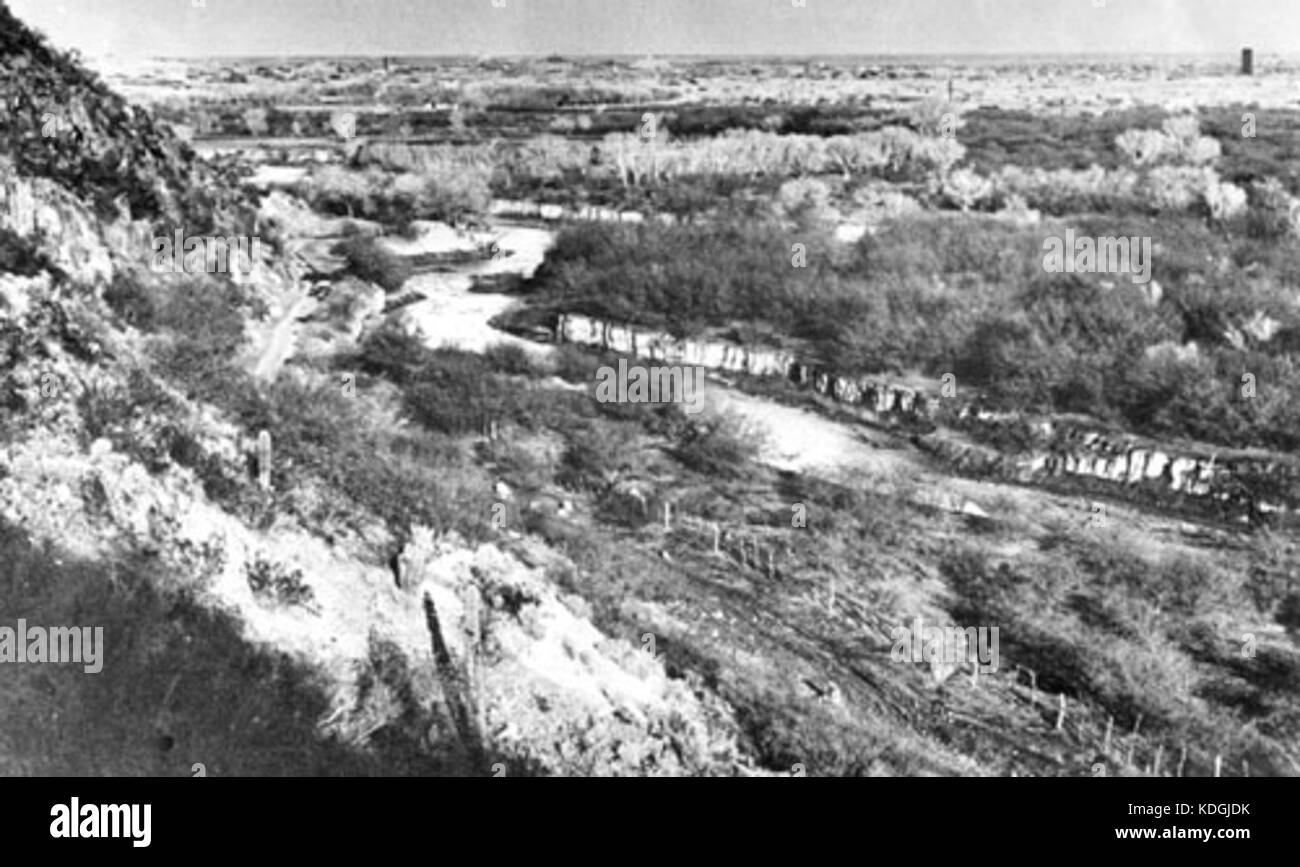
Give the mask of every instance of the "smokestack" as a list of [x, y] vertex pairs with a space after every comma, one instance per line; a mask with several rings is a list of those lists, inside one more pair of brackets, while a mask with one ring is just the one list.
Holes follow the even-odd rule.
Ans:
[[1253, 49], [1248, 47], [1242, 49], [1241, 74], [1248, 76], [1253, 75]]

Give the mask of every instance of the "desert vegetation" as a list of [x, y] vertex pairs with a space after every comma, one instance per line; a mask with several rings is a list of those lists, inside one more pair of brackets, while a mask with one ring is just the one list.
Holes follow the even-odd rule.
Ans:
[[[928, 69], [747, 61], [457, 60], [429, 69], [379, 61], [217, 61], [195, 65], [192, 93], [149, 97], [151, 83], [126, 82], [150, 108], [132, 105], [16, 23], [0, 30], [0, 62], [21, 54], [81, 138], [43, 143], [35, 133], [47, 104], [23, 103], [0, 154], [24, 190], [0, 202], [0, 573], [16, 610], [57, 622], [94, 608], [112, 631], [158, 637], [119, 645], [100, 680], [42, 679], [8, 667], [3, 766], [17, 773], [179, 773], [177, 744], [212, 755], [214, 774], [487, 774], [498, 753], [511, 774], [625, 770], [564, 726], [595, 716], [561, 678], [537, 695], [499, 629], [538, 653], [666, 684], [667, 723], [617, 750], [663, 742], [692, 773], [1088, 775], [1099, 754], [1121, 774], [1210, 772], [1218, 757], [1259, 774], [1294, 774], [1299, 590], [1290, 531], [1133, 502], [1120, 490], [1049, 490], [956, 470], [918, 448], [914, 429], [843, 412], [777, 383], [711, 369], [704, 411], [593, 398], [598, 370], [638, 358], [551, 340], [558, 317], [572, 313], [724, 345], [788, 349], [827, 371], [909, 381], [928, 394], [947, 376], [978, 410], [1022, 419], [1070, 419], [1217, 453], [1251, 448], [1279, 463], [1300, 447], [1296, 112], [1232, 99], [1186, 111], [1149, 100], [1093, 112], [975, 98], [993, 73], [966, 69], [947, 87]], [[254, 276], [160, 275], [110, 242], [133, 220], [147, 233], [184, 219], [199, 229], [274, 233], [277, 242]], [[982, 675], [891, 658], [892, 631], [916, 618], [1002, 630], [1002, 669]], [[1151, 240], [1150, 279], [1045, 268], [1044, 242], [1066, 234]], [[620, 222], [563, 221], [543, 244], [500, 215], [499, 200], [609, 208]], [[166, 124], [199, 128], [198, 150], [218, 135], [246, 138], [224, 155], [200, 159]], [[736, 734], [738, 756], [687, 761], [712, 727]], [[341, 625], [351, 657], [307, 640], [302, 622]], [[274, 197], [256, 193], [254, 164], [297, 170]], [[181, 532], [211, 524], [233, 541], [196, 543]], [[518, 701], [484, 685], [494, 664]], [[483, 577], [494, 570], [528, 573], [517, 586]], [[680, 709], [703, 707], [711, 726], [685, 723]], [[966, 437], [938, 420], [926, 436]]]

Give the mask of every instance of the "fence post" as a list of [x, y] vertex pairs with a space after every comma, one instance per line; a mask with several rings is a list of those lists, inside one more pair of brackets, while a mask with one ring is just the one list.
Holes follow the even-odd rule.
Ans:
[[1058, 714], [1054, 730], [1059, 731], [1063, 730], [1064, 721], [1066, 716], [1067, 700], [1064, 693], [1059, 693], [1058, 706]]
[[1113, 715], [1109, 715], [1104, 737], [1103, 749], [1103, 753], [1108, 756], [1110, 755], [1114, 719]]
[[720, 554], [720, 541], [721, 533], [720, 526], [715, 522], [713, 525], [713, 554], [716, 556]]
[[1214, 765], [1214, 777], [1217, 778], [1221, 776], [1222, 764], [1222, 758], [1221, 754], [1216, 754]]
[[271, 435], [268, 430], [263, 430], [259, 433], [257, 445], [257, 459], [259, 478], [259, 485], [263, 491], [271, 490], [271, 478], [272, 444]]

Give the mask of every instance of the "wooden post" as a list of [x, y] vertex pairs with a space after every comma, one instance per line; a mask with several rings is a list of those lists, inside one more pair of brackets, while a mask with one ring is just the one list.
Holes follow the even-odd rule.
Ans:
[[1242, 765], [1243, 777], [1250, 777], [1249, 764], [1247, 759], [1243, 758]]
[[270, 433], [266, 429], [259, 432], [257, 447], [257, 459], [259, 478], [259, 485], [263, 491], [269, 491], [271, 487], [272, 442]]
[[1216, 754], [1214, 765], [1214, 777], [1218, 779], [1221, 775], [1222, 765], [1222, 758], [1221, 754]]
[[720, 554], [720, 546], [721, 532], [720, 527], [717, 523], [713, 523], [713, 554], [716, 556]]
[[1158, 745], [1153, 762], [1152, 771], [1152, 776], [1159, 776], [1163, 755], [1163, 744]]
[[663, 512], [664, 530], [671, 530], [671, 502], [665, 501], [663, 505]]
[[767, 571], [769, 579], [774, 579], [776, 574], [775, 563], [775, 548], [769, 548], [767, 562]]
[[[1143, 716], [1140, 712], [1135, 719], [1134, 725], [1131, 734], [1135, 742], [1139, 733]], [[1130, 742], [1127, 752], [1127, 756], [1126, 760], [1127, 764], [1132, 764], [1132, 757], [1135, 747], [1135, 743]]]
[[1179, 778], [1183, 777], [1187, 754], [1187, 749], [1185, 741], [1181, 746], [1180, 753], [1180, 757], [1176, 773]]
[[1109, 716], [1105, 732], [1103, 746], [1103, 753], [1108, 756], [1110, 755], [1114, 719], [1113, 715]]
[[1066, 715], [1067, 701], [1065, 694], [1060, 692], [1058, 703], [1058, 714], [1055, 726], [1055, 731], [1062, 731]]

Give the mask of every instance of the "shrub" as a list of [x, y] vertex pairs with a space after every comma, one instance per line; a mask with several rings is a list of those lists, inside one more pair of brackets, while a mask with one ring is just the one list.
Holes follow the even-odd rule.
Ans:
[[1151, 170], [1144, 184], [1144, 188], [1157, 210], [1164, 212], [1188, 212], [1194, 205], [1205, 202], [1209, 190], [1219, 182], [1212, 169], [1180, 166], [1159, 166]]
[[742, 476], [759, 453], [761, 445], [755, 434], [732, 417], [715, 415], [703, 422], [689, 422], [679, 437], [673, 453], [684, 465], [698, 472], [715, 477], [734, 478]]
[[43, 271], [51, 271], [55, 270], [50, 260], [31, 243], [10, 229], [0, 227], [0, 273], [10, 273], [25, 277], [35, 276]]
[[1169, 137], [1160, 131], [1143, 129], [1130, 129], [1116, 137], [1115, 144], [1130, 164], [1139, 167], [1144, 167], [1156, 164], [1169, 155], [1172, 143]]
[[114, 276], [113, 281], [105, 291], [103, 297], [105, 302], [125, 323], [143, 331], [151, 331], [155, 329], [158, 312], [154, 294], [150, 287], [136, 276], [120, 269]]
[[483, 354], [484, 361], [494, 371], [510, 375], [534, 375], [538, 372], [538, 368], [529, 354], [522, 346], [512, 343], [497, 343], [488, 347]]
[[572, 490], [602, 491], [606, 488], [628, 464], [628, 446], [621, 425], [598, 422], [574, 433], [568, 440], [556, 473], [556, 482]]
[[1084, 213], [1120, 213], [1139, 209], [1141, 204], [1137, 197], [1139, 178], [1135, 172], [1123, 170], [1108, 171], [1097, 164], [1083, 170], [1067, 169], [1046, 170], [1039, 168], [1026, 170], [1016, 166], [1004, 166], [990, 179], [994, 187], [994, 199], [1004, 202], [1018, 195], [1031, 207], [1051, 215], [1062, 215]]
[[835, 215], [830, 205], [830, 190], [825, 183], [814, 178], [802, 178], [784, 182], [777, 193], [776, 205], [777, 213], [798, 223], [816, 224], [831, 221]]
[[1250, 209], [1248, 230], [1252, 235], [1267, 240], [1276, 240], [1292, 235], [1300, 235], [1300, 203], [1278, 179], [1270, 177], [1262, 181], [1256, 182], [1249, 191]]
[[918, 103], [909, 111], [908, 120], [912, 128], [925, 135], [931, 136], [952, 135], [964, 125], [957, 108], [945, 100], [936, 98], [925, 98]]
[[422, 187], [417, 206], [421, 218], [457, 223], [468, 216], [479, 215], [487, 212], [491, 203], [490, 170], [472, 167], [455, 171], [427, 172], [422, 176]]
[[958, 169], [947, 176], [942, 183], [942, 191], [947, 200], [964, 212], [989, 199], [993, 191], [993, 185], [991, 181], [968, 169]]
[[246, 579], [251, 590], [259, 597], [269, 597], [280, 604], [289, 605], [301, 605], [310, 604], [314, 599], [314, 593], [311, 587], [304, 583], [304, 576], [300, 569], [286, 569], [283, 565], [259, 559], [246, 564]]
[[1215, 138], [1200, 136], [1200, 123], [1197, 117], [1189, 114], [1165, 118], [1161, 130], [1137, 129], [1127, 130], [1115, 139], [1115, 146], [1133, 166], [1140, 167], [1154, 166], [1163, 162], [1186, 167], [1206, 167], [1217, 161], [1222, 154], [1222, 146]]
[[1279, 605], [1275, 618], [1276, 622], [1292, 633], [1300, 632], [1300, 593], [1292, 592], [1285, 596]]
[[384, 248], [376, 238], [353, 236], [342, 241], [334, 247], [334, 252], [346, 258], [350, 271], [360, 279], [376, 284], [390, 294], [399, 291], [412, 276], [413, 270], [409, 262]]
[[157, 351], [159, 366], [173, 379], [183, 384], [191, 396], [205, 401], [232, 385], [228, 372], [245, 339], [245, 309], [249, 300], [240, 287], [224, 281], [200, 279], [172, 286], [160, 296], [154, 322], [157, 330], [164, 333], [168, 339]]
[[406, 330], [390, 320], [379, 328], [366, 335], [361, 342], [353, 362], [368, 375], [384, 377], [401, 386], [411, 382], [417, 369], [423, 364], [428, 354], [424, 338], [419, 332]]

